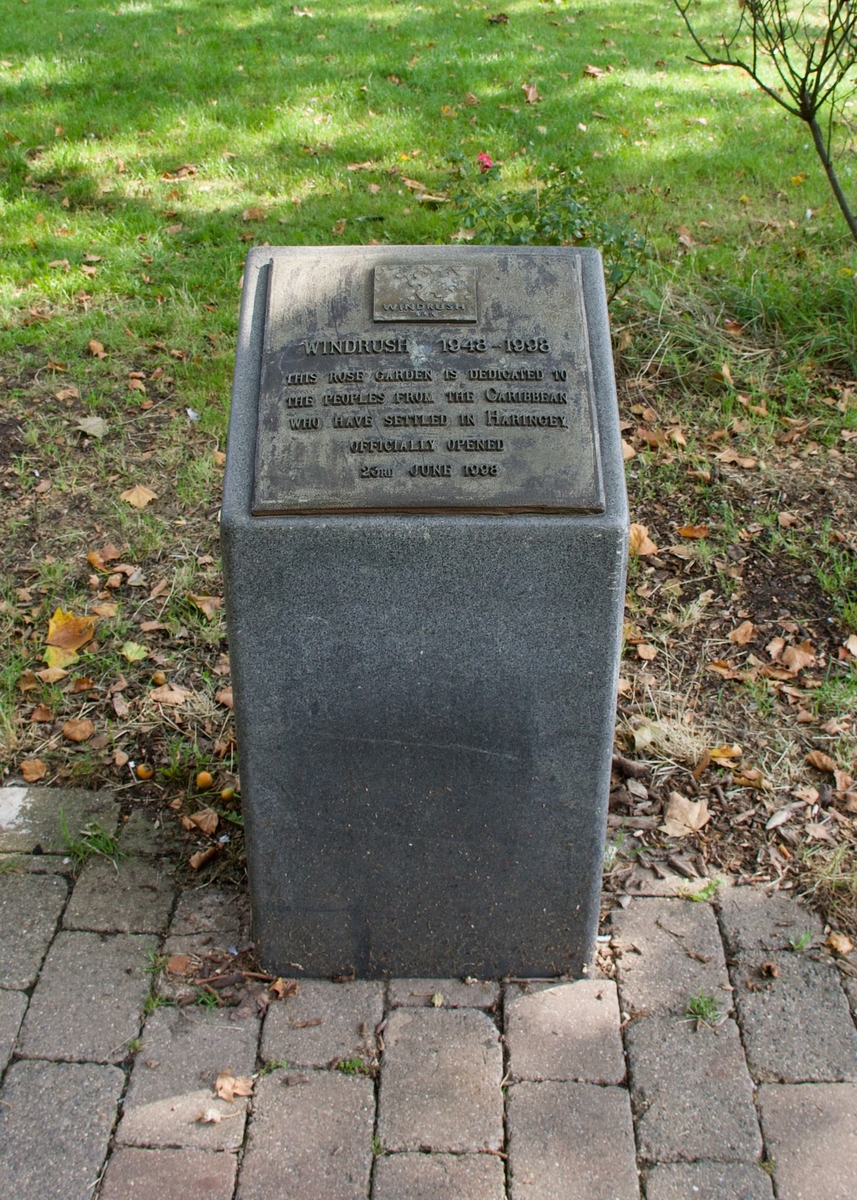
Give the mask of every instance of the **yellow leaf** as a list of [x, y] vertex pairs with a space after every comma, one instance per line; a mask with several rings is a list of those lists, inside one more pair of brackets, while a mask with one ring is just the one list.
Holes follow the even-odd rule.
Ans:
[[49, 668], [53, 670], [62, 669], [78, 661], [78, 656], [76, 652], [59, 647], [48, 646], [43, 656], [43, 661], [47, 663]]
[[96, 618], [92, 616], [75, 617], [71, 611], [65, 612], [59, 606], [50, 618], [46, 640], [46, 645], [74, 651], [79, 649], [93, 638]]

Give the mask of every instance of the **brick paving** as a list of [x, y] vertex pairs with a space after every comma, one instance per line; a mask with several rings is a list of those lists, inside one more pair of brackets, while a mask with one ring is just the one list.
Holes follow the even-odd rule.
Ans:
[[[613, 913], [602, 944], [614, 978], [529, 983], [467, 980], [301, 981], [295, 994], [271, 1000], [262, 981], [236, 995], [199, 991], [185, 976], [187, 962], [230, 963], [251, 941], [246, 898], [214, 888], [178, 888], [160, 833], [141, 809], [121, 828], [122, 859], [90, 859], [76, 877], [63, 851], [60, 810], [73, 831], [91, 819], [116, 832], [119, 808], [110, 797], [69, 790], [0, 788], [0, 1195], [33, 1200], [446, 1200], [850, 1200], [857, 1192], [857, 958], [834, 960], [818, 918], [783, 893], [723, 886], [712, 904], [656, 895], [636, 897]], [[222, 1073], [251, 1078], [253, 1096], [218, 1097], [215, 1084]]]

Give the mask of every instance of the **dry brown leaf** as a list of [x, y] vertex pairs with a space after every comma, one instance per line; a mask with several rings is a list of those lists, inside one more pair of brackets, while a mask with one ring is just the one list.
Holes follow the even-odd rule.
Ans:
[[120, 499], [134, 507], [139, 509], [143, 509], [151, 502], [158, 498], [156, 493], [144, 485], [137, 484], [120, 494]]
[[621, 443], [622, 449], [622, 456], [624, 461], [628, 461], [636, 456], [637, 452], [632, 445], [623, 438]]
[[703, 799], [698, 801], [690, 801], [680, 793], [673, 791], [670, 795], [664, 823], [660, 828], [670, 837], [684, 837], [700, 831], [710, 819], [707, 801]]
[[279, 976], [270, 986], [269, 991], [273, 993], [276, 998], [281, 1000], [296, 995], [299, 990], [299, 984], [297, 980], [291, 979], [285, 980]]
[[137, 391], [146, 394], [146, 388], [141, 379], [132, 376], [128, 381], [127, 386], [129, 390]]
[[103, 602], [92, 606], [92, 612], [102, 617], [109, 618], [116, 617], [118, 610], [118, 604], [114, 602]]
[[167, 683], [154, 689], [149, 692], [149, 699], [156, 703], [171, 706], [177, 706], [182, 704], [187, 700], [191, 693], [187, 690], [176, 685]]
[[47, 767], [45, 763], [39, 759], [22, 760], [19, 765], [22, 776], [27, 783], [34, 783], [44, 778], [47, 773]]
[[17, 686], [20, 692], [24, 693], [29, 690], [37, 689], [39, 686], [39, 682], [35, 675], [32, 671], [26, 670], [20, 675]]
[[818, 750], [814, 750], [806, 755], [806, 762], [818, 770], [823, 772], [834, 773], [837, 769], [837, 764], [831, 757], [822, 751]]
[[740, 768], [736, 768], [733, 778], [735, 785], [759, 789], [766, 789], [768, 785], [760, 769], [756, 768], [751, 768], [744, 767]]
[[845, 649], [853, 656], [857, 656], [857, 634], [851, 634], [846, 640], [844, 644]]
[[526, 104], [534, 104], [542, 100], [535, 84], [525, 84], [521, 86], [525, 94]]
[[709, 527], [705, 524], [699, 525], [687, 525], [678, 529], [677, 532], [681, 537], [688, 539], [700, 539], [709, 536]]
[[77, 387], [73, 385], [69, 385], [55, 393], [55, 398], [63, 402], [79, 398], [79, 391]]
[[43, 683], [54, 684], [67, 676], [68, 672], [59, 666], [50, 666], [37, 672], [36, 675]]
[[89, 354], [100, 359], [106, 358], [107, 356], [103, 344], [94, 339], [90, 339], [88, 343], [88, 348]]
[[253, 1080], [248, 1077], [236, 1077], [227, 1070], [218, 1074], [215, 1084], [215, 1092], [219, 1098], [229, 1103], [234, 1103], [234, 1096], [244, 1097], [253, 1095]]
[[70, 651], [76, 651], [92, 639], [96, 622], [96, 617], [92, 616], [75, 617], [71, 611], [65, 612], [59, 606], [49, 620], [48, 633], [46, 639], [46, 645]]
[[786, 646], [785, 639], [779, 636], [772, 639], [766, 647], [766, 651], [773, 661], [779, 661]]
[[167, 961], [165, 969], [169, 974], [179, 976], [187, 974], [191, 964], [191, 958], [186, 954], [173, 954]]
[[267, 214], [266, 210], [258, 206], [250, 206], [242, 212], [242, 220], [246, 221], [259, 220], [263, 220], [267, 218]]
[[846, 955], [851, 953], [854, 948], [854, 944], [848, 936], [839, 932], [831, 931], [826, 940], [825, 945], [829, 946], [834, 952], [840, 955]]
[[31, 722], [38, 723], [48, 723], [53, 721], [53, 714], [51, 709], [45, 704], [39, 704], [34, 709], [30, 718]]
[[66, 739], [77, 743], [81, 743], [90, 739], [95, 731], [94, 723], [88, 718], [72, 719], [65, 722], [61, 729], [62, 734]]
[[199, 851], [190, 857], [189, 862], [191, 869], [198, 870], [212, 859], [219, 851], [219, 845], [213, 845], [203, 851]]
[[215, 695], [216, 702], [230, 709], [233, 709], [233, 692], [231, 687], [219, 690]]
[[636, 649], [637, 656], [644, 661], [653, 661], [657, 655], [657, 648], [650, 644], [645, 642], [637, 644]]
[[206, 807], [189, 816], [189, 821], [204, 833], [209, 836], [213, 835], [218, 827], [219, 819], [218, 814], [211, 807]]
[[795, 673], [807, 667], [814, 665], [816, 657], [812, 644], [807, 639], [798, 646], [787, 646], [780, 656], [780, 660], [784, 666]]
[[657, 553], [657, 547], [649, 536], [647, 527], [641, 524], [632, 523], [630, 527], [628, 553], [633, 556], [647, 556]]
[[710, 749], [710, 759], [719, 765], [727, 766], [731, 764], [731, 760], [740, 758], [743, 754], [743, 748], [736, 744], [722, 744], [714, 747]]
[[745, 620], [735, 629], [730, 632], [727, 639], [738, 645], [745, 645], [751, 641], [755, 635], [755, 627], [752, 621]]
[[192, 593], [188, 593], [187, 598], [193, 604], [210, 620], [214, 617], [217, 611], [222, 605], [222, 598], [213, 596], [199, 595]]
[[603, 77], [606, 72], [597, 66], [587, 63], [583, 71], [584, 76], [592, 77], [597, 79]]

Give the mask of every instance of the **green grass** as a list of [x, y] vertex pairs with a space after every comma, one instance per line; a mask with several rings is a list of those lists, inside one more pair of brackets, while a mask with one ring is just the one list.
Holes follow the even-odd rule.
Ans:
[[686, 1019], [694, 1021], [697, 1029], [704, 1027], [711, 1027], [721, 1024], [725, 1019], [726, 1014], [722, 1011], [716, 998], [705, 993], [701, 993], [691, 997], [688, 1001], [685, 1012]]
[[76, 837], [70, 834], [64, 810], [60, 810], [61, 832], [68, 856], [71, 858], [78, 870], [95, 854], [110, 860], [118, 873], [118, 861], [123, 856], [120, 850], [118, 837], [107, 832], [99, 822], [91, 822], [85, 825]]

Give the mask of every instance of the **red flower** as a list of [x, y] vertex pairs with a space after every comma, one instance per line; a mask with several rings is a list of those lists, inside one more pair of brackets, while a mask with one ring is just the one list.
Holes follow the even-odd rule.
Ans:
[[490, 155], [484, 152], [480, 152], [477, 156], [477, 160], [479, 164], [480, 169], [483, 173], [489, 171], [494, 165]]

